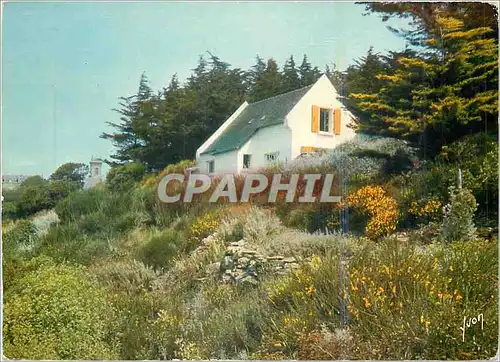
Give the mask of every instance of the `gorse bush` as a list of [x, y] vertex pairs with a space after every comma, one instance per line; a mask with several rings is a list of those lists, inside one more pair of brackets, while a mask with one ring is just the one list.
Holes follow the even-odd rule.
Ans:
[[465, 240], [474, 240], [476, 237], [476, 229], [474, 225], [474, 217], [477, 207], [476, 201], [473, 195], [469, 190], [464, 188], [458, 189], [451, 187], [450, 190], [450, 203], [445, 206], [445, 213], [443, 221], [440, 228], [440, 235], [443, 240], [447, 242]]
[[396, 230], [398, 219], [398, 207], [396, 202], [391, 196], [387, 195], [384, 189], [379, 186], [365, 186], [348, 196], [347, 200], [349, 205], [363, 213], [368, 213], [369, 217], [370, 217], [366, 225], [366, 233], [368, 237], [376, 239], [384, 235], [390, 234]]
[[[355, 255], [350, 262], [349, 275], [349, 300], [348, 309], [351, 320], [351, 331], [360, 338], [357, 358], [388, 359], [406, 359], [412, 356], [424, 359], [470, 358], [473, 354], [482, 358], [494, 355], [498, 341], [497, 328], [497, 294], [493, 279], [497, 273], [497, 257], [493, 254], [498, 251], [495, 244], [468, 242], [448, 248], [439, 247], [435, 249], [429, 248], [423, 252], [414, 246], [402, 244], [393, 240], [388, 240], [380, 245], [371, 247], [367, 245]], [[482, 333], [482, 341], [478, 344], [469, 333], [467, 340], [463, 342], [460, 328], [463, 315], [474, 315], [480, 312], [491, 317], [491, 323]], [[480, 294], [470, 294], [470, 287]], [[487, 280], [481, 281], [482, 276], [488, 275]], [[464, 271], [468, 267], [471, 271]]]
[[189, 242], [194, 246], [198, 246], [201, 240], [214, 233], [218, 228], [220, 224], [221, 214], [220, 210], [215, 212], [208, 213], [196, 219], [190, 226], [187, 231], [187, 235]]
[[3, 335], [5, 355], [28, 359], [67, 359], [71, 358], [92, 359], [112, 359], [117, 357], [113, 337], [108, 328], [109, 322], [113, 320], [113, 309], [107, 300], [105, 291], [81, 268], [45, 263], [39, 268], [20, 278], [15, 285], [11, 287], [4, 305], [4, 318]]
[[440, 201], [431, 199], [427, 201], [419, 203], [415, 201], [412, 202], [408, 212], [416, 218], [418, 223], [423, 224], [440, 221], [443, 215], [442, 205]]

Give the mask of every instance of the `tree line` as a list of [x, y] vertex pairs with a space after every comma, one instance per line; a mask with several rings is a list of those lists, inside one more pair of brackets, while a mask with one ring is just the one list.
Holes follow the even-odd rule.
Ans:
[[[495, 8], [488, 4], [454, 3], [364, 3], [367, 14], [379, 14], [384, 21], [394, 17], [411, 19], [410, 30], [390, 28], [396, 35], [404, 38], [408, 45], [405, 50], [378, 53], [372, 48], [343, 72], [335, 67], [326, 66], [324, 71], [344, 98], [344, 102], [357, 118], [356, 125], [358, 132], [396, 137], [407, 140], [418, 149], [423, 157], [431, 159], [439, 155], [443, 147], [465, 136], [482, 132], [496, 137], [498, 132], [497, 120], [498, 114], [498, 28]], [[305, 54], [300, 65], [290, 56], [281, 69], [274, 59], [265, 60], [257, 56], [255, 65], [246, 71], [232, 66], [209, 52], [207, 56], [201, 56], [191, 75], [183, 85], [174, 74], [168, 86], [155, 93], [150, 87], [146, 74], [142, 75], [137, 94], [121, 98], [117, 111], [120, 116], [119, 122], [107, 122], [113, 129], [113, 133], [104, 133], [100, 136], [113, 142], [117, 152], [107, 162], [113, 165], [135, 162], [141, 163], [149, 171], [156, 171], [184, 159], [193, 159], [197, 148], [213, 133], [244, 100], [253, 102], [312, 84], [323, 74], [318, 66], [313, 66]]]
[[114, 129], [114, 133], [103, 133], [101, 137], [112, 141], [116, 148], [116, 153], [107, 161], [113, 165], [126, 163], [131, 161], [141, 163], [150, 171], [162, 170], [166, 165], [195, 157], [196, 149], [245, 101], [254, 102], [312, 84], [322, 75], [319, 68], [311, 65], [305, 54], [299, 67], [291, 55], [281, 70], [275, 60], [271, 58], [266, 61], [257, 55], [255, 65], [246, 71], [233, 67], [210, 52], [207, 56], [200, 56], [191, 76], [181, 85], [176, 75], [173, 76], [168, 86], [155, 93], [151, 88], [146, 75], [142, 73], [137, 94], [120, 98], [119, 108], [114, 110], [120, 115], [120, 122], [107, 122]]

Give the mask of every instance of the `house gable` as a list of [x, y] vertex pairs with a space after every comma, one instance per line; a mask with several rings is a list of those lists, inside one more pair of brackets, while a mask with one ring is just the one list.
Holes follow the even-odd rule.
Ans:
[[[303, 153], [305, 149], [331, 149], [355, 136], [355, 131], [348, 126], [352, 124], [354, 117], [338, 99], [338, 93], [333, 85], [326, 75], [323, 75], [302, 98], [293, 108], [286, 117], [286, 121], [292, 132], [291, 158], [293, 159]], [[320, 120], [320, 110], [325, 110], [329, 112], [328, 117], [328, 132], [321, 131]]]
[[215, 137], [214, 141], [203, 150], [199, 150], [199, 155], [210, 154], [214, 155], [239, 149], [251, 138], [254, 133], [263, 128], [284, 123], [287, 115], [291, 110], [309, 90], [313, 86], [309, 86], [263, 100], [249, 104], [228, 124], [226, 128]]

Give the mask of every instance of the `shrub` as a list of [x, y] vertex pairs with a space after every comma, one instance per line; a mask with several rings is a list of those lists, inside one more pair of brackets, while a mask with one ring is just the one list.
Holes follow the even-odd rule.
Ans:
[[92, 266], [93, 274], [95, 274], [100, 282], [107, 287], [117, 291], [121, 291], [132, 294], [151, 289], [151, 282], [156, 278], [157, 274], [152, 268], [134, 259], [126, 258], [119, 260], [105, 260]]
[[[495, 354], [498, 342], [498, 309], [496, 280], [498, 272], [498, 249], [493, 243], [468, 242], [444, 247], [439, 246], [422, 248], [389, 239], [382, 243], [373, 245], [365, 244], [349, 261], [348, 306], [351, 330], [357, 341], [358, 349], [351, 358], [376, 359], [487, 359]], [[470, 333], [464, 342], [459, 328], [464, 315], [476, 315], [481, 312], [492, 322], [473, 338]]]
[[282, 229], [281, 221], [276, 217], [261, 209], [256, 207], [252, 207], [247, 213], [245, 223], [243, 229], [243, 234], [245, 239], [252, 242], [259, 243], [263, 243], [270, 236], [275, 234]]
[[159, 234], [151, 238], [150, 241], [141, 248], [138, 254], [138, 258], [144, 263], [157, 269], [170, 267], [173, 259], [185, 250], [186, 244], [184, 237], [181, 233], [171, 229], [166, 229]]
[[128, 164], [117, 166], [112, 167], [108, 173], [106, 177], [106, 183], [109, 189], [115, 192], [128, 192], [132, 191], [135, 185], [140, 182], [145, 173], [145, 168], [142, 164], [136, 163], [128, 163]]
[[450, 187], [450, 203], [445, 206], [445, 215], [440, 230], [440, 235], [443, 240], [447, 242], [463, 240], [472, 240], [476, 238], [476, 229], [473, 221], [477, 206], [476, 201], [472, 193], [467, 189], [455, 189], [454, 187]]
[[201, 242], [201, 240], [214, 233], [218, 228], [220, 224], [221, 212], [215, 212], [208, 213], [196, 219], [193, 224], [191, 224], [187, 231], [188, 240], [191, 245], [196, 246]]
[[73, 193], [69, 196], [56, 204], [55, 210], [62, 222], [73, 222], [85, 215], [91, 214], [99, 209], [106, 201], [109, 197], [107, 192], [105, 189], [95, 188]]
[[46, 264], [22, 277], [9, 291], [5, 297], [3, 334], [4, 342], [4, 353], [10, 358], [37, 359], [111, 359], [116, 358], [107, 327], [109, 322], [113, 319], [113, 310], [107, 301], [105, 291], [95, 283], [83, 269], [71, 266]]
[[54, 204], [58, 201], [63, 199], [67, 197], [71, 193], [81, 188], [81, 184], [77, 181], [63, 180], [54, 180], [50, 182], [49, 191], [50, 198]]
[[87, 265], [93, 262], [98, 258], [105, 257], [112, 253], [112, 248], [108, 239], [97, 237], [90, 237], [86, 235], [82, 235], [82, 229], [75, 223], [63, 224], [49, 230], [40, 240], [33, 251], [34, 255], [39, 255], [44, 254], [50, 256], [59, 262], [68, 261], [80, 264]]
[[18, 204], [18, 209], [21, 215], [28, 216], [42, 210], [48, 209], [54, 206], [54, 203], [50, 196], [50, 186], [48, 181], [38, 176], [32, 176], [27, 179], [20, 185], [19, 190], [20, 194]]
[[363, 213], [367, 213], [370, 217], [366, 226], [366, 232], [367, 236], [373, 239], [377, 239], [384, 235], [390, 234], [396, 230], [398, 218], [398, 210], [396, 201], [392, 197], [388, 196], [383, 188], [379, 186], [366, 186], [349, 195], [347, 199], [349, 204]]
[[24, 260], [26, 255], [26, 251], [31, 249], [37, 238], [35, 225], [29, 221], [25, 220], [20, 220], [7, 230], [2, 227], [2, 263], [3, 285], [3, 290], [4, 292], [9, 289], [12, 284], [22, 275], [24, 267]]
[[301, 360], [344, 360], [351, 356], [354, 345], [353, 344], [353, 338], [348, 329], [344, 329], [336, 328], [332, 333], [327, 326], [323, 324], [321, 327], [311, 332], [299, 334], [297, 342], [297, 357]]
[[314, 232], [327, 230], [331, 232], [341, 229], [340, 212], [340, 207], [338, 203], [334, 204], [323, 204], [319, 203], [305, 204], [300, 204], [293, 208], [283, 203], [281, 203], [276, 206], [276, 213], [283, 222], [285, 226], [312, 233]]
[[161, 173], [160, 172], [159, 179], [160, 179], [166, 175], [169, 174], [176, 173], [180, 174], [184, 174], [187, 168], [196, 166], [196, 161], [194, 160], [182, 160], [177, 163], [168, 165]]
[[419, 224], [427, 224], [433, 222], [437, 222], [441, 220], [443, 214], [442, 209], [442, 203], [438, 200], [431, 199], [424, 202], [419, 202], [413, 201], [408, 211], [414, 216]]
[[9, 201], [7, 202], [3, 201], [1, 205], [2, 219], [3, 220], [13, 220], [17, 218], [18, 218], [19, 214], [18, 205], [14, 202]]

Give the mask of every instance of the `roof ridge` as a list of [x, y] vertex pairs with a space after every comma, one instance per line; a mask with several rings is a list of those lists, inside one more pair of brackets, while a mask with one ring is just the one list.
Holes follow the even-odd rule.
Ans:
[[264, 101], [270, 100], [277, 97], [289, 94], [290, 93], [306, 89], [312, 87], [314, 84], [315, 83], [299, 88], [283, 93], [272, 96], [255, 102], [249, 103], [248, 104], [248, 105], [252, 105], [257, 104]]

